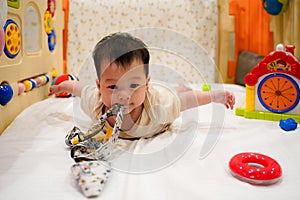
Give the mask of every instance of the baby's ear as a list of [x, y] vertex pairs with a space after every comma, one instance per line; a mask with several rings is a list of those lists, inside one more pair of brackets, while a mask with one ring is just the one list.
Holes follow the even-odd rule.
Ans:
[[147, 88], [150, 81], [150, 80], [151, 79], [149, 75], [146, 80], [146, 84]]
[[100, 80], [98, 79], [97, 78], [96, 83], [98, 90], [100, 90]]

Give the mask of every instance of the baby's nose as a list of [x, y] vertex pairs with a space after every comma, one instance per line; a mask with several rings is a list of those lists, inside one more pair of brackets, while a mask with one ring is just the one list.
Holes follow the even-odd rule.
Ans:
[[124, 102], [129, 100], [131, 95], [130, 96], [130, 92], [123, 90], [124, 91], [119, 91], [118, 95], [117, 96], [119, 101]]

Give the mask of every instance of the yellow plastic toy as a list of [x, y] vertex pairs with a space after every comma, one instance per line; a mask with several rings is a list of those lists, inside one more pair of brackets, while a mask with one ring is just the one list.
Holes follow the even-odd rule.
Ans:
[[25, 87], [25, 92], [27, 92], [31, 90], [32, 88], [32, 84], [29, 80], [25, 80], [24, 82], [23, 80], [23, 83]]
[[51, 33], [53, 29], [53, 22], [51, 13], [48, 11], [46, 11], [44, 15], [44, 23], [45, 31], [47, 34], [51, 34]]

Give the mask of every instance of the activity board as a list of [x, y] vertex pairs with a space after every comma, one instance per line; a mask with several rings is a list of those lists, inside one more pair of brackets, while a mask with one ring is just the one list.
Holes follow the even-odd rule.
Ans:
[[300, 123], [300, 79], [300, 63], [294, 55], [294, 50], [295, 46], [291, 45], [284, 46], [281, 44], [277, 45], [276, 50], [270, 53], [251, 70], [245, 77], [246, 89], [246, 97], [245, 108], [236, 108], [236, 114], [247, 118], [279, 121], [284, 119], [293, 118], [298, 123]]
[[62, 57], [62, 35], [64, 24], [64, 15], [62, 7], [62, 0], [41, 0], [37, 1], [31, 0], [0, 0], [0, 85], [0, 135], [20, 112], [30, 105], [43, 99], [47, 98], [48, 90], [52, 79], [51, 74], [52, 69], [54, 68], [61, 73], [63, 64]]

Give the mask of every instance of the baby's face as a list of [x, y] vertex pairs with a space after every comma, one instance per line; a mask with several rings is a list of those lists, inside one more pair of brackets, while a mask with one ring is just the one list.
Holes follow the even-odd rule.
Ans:
[[146, 78], [144, 68], [143, 62], [140, 60], [134, 60], [126, 69], [121, 66], [119, 66], [115, 63], [110, 64], [102, 73], [98, 86], [99, 91], [101, 95], [103, 103], [109, 108], [115, 103], [124, 104], [124, 114], [128, 114], [136, 108], [142, 105], [145, 99], [149, 78]]

